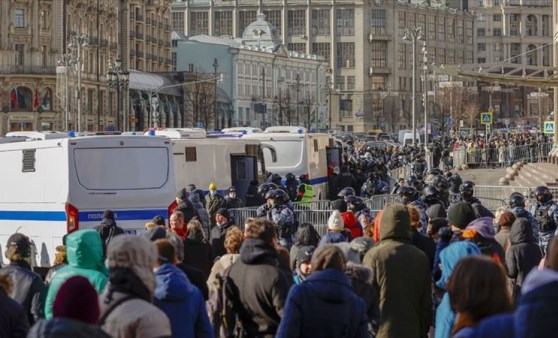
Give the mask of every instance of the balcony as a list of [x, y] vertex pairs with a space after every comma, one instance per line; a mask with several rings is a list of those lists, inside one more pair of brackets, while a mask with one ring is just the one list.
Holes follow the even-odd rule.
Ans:
[[136, 21], [143, 22], [144, 20], [144, 19], [143, 15], [139, 14], [137, 14], [136, 17]]
[[141, 51], [136, 51], [136, 57], [141, 58], [143, 58], [144, 57], [144, 53]]
[[144, 36], [143, 33], [139, 32], [136, 32], [135, 36], [137, 40], [138, 39], [143, 40]]
[[52, 75], [56, 75], [56, 66], [33, 66], [11, 65], [6, 66], [0, 66], [0, 74], [33, 74]]

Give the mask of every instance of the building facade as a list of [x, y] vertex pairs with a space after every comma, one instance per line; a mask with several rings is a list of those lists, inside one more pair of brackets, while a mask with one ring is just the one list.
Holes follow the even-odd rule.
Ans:
[[[313, 0], [309, 1], [287, 0], [244, 0], [230, 1], [188, 0], [173, 2], [172, 7], [173, 29], [191, 37], [199, 34], [237, 38], [241, 37], [245, 29], [260, 12], [266, 15], [266, 20], [277, 27], [279, 36], [289, 51], [322, 56], [329, 64], [325, 83], [320, 84], [330, 101], [332, 122], [329, 128], [358, 132], [379, 128], [391, 131], [410, 126], [413, 49], [408, 41], [403, 40], [405, 28], [421, 27], [427, 43], [429, 62], [458, 64], [473, 63], [473, 26], [474, 18], [472, 14], [439, 6], [430, 6], [402, 1], [389, 1], [377, 2], [360, 0], [350, 1]], [[415, 79], [420, 83], [417, 62], [417, 74]], [[419, 42], [418, 53], [422, 46]], [[416, 106], [421, 107], [418, 100]]]
[[[475, 34], [476, 40], [475, 63], [482, 64], [492, 64], [502, 62], [544, 67], [551, 67], [553, 63], [553, 17], [552, 12], [553, 0], [480, 0], [471, 2], [470, 9], [476, 16], [476, 27]], [[538, 88], [506, 86], [487, 83], [479, 83], [481, 99], [481, 109], [488, 110], [491, 102], [495, 113], [495, 117], [509, 123], [515, 120], [520, 124], [529, 124], [536, 125], [538, 120], [552, 110], [549, 96], [545, 93], [540, 96]]]
[[[256, 20], [245, 28], [242, 38], [236, 39], [203, 35], [193, 36], [176, 42], [176, 71], [191, 71], [208, 74], [214, 72], [216, 77], [221, 77], [216, 85], [232, 98], [232, 110], [217, 113], [230, 123], [221, 126], [252, 126], [265, 127], [271, 125], [301, 125], [308, 128], [327, 129], [328, 124], [326, 106], [327, 92], [319, 85], [325, 83], [327, 65], [323, 57], [299, 52], [290, 51], [282, 44], [277, 28], [266, 21], [264, 14], [259, 14]], [[197, 102], [197, 97], [191, 97], [192, 103]], [[187, 115], [198, 116], [197, 112]]]
[[[78, 61], [76, 53], [68, 48], [72, 37], [87, 35], [87, 43], [80, 43], [81, 85], [80, 96], [81, 130], [102, 130], [115, 124], [118, 112], [117, 95], [107, 87], [107, 75], [109, 60], [120, 58], [124, 71], [135, 70], [146, 72], [163, 72], [172, 70], [171, 49], [170, 0], [11, 0], [0, 2], [0, 111], [1, 115], [0, 134], [18, 130], [64, 130], [68, 121], [68, 129], [76, 129], [78, 105], [77, 90], [78, 62], [60, 62], [67, 56], [66, 61]], [[127, 87], [122, 90], [123, 110], [119, 113], [130, 118], [130, 128], [135, 128], [136, 120], [129, 112], [135, 102]], [[130, 91], [134, 90], [134, 84], [130, 81]]]

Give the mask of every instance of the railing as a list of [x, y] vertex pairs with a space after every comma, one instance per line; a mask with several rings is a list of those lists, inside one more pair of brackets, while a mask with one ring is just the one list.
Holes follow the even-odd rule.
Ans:
[[486, 166], [491, 166], [494, 164], [510, 165], [518, 161], [538, 162], [545, 160], [553, 146], [553, 143], [539, 143], [532, 145], [522, 145], [518, 146], [512, 145], [503, 148], [501, 153], [499, 148], [473, 148], [467, 149], [463, 146], [453, 151], [453, 166], [456, 167], [466, 165], [473, 167]]
[[0, 74], [39, 74], [56, 75], [56, 66], [32, 66], [12, 65], [7, 66], [0, 66]]

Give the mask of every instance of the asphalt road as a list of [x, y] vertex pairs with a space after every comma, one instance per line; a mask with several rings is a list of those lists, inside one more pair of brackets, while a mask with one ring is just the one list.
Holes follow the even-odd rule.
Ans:
[[469, 169], [460, 171], [454, 170], [456, 172], [462, 177], [463, 181], [468, 180], [474, 181], [475, 185], [492, 186], [492, 185], [497, 186], [499, 185], [499, 178], [506, 176], [506, 168], [496, 167], [495, 169], [487, 168], [473, 169]]

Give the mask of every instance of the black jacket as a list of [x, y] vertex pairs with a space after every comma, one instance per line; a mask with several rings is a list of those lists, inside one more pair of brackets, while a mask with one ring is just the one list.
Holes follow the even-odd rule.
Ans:
[[184, 224], [187, 225], [193, 217], [197, 217], [199, 218], [196, 210], [192, 203], [188, 200], [184, 200], [186, 201], [183, 201], [179, 204], [178, 205], [175, 210], [177, 211], [181, 211], [184, 215]]
[[47, 288], [39, 275], [32, 271], [27, 263], [23, 261], [18, 262], [13, 262], [8, 266], [0, 270], [0, 272], [11, 276], [13, 283], [13, 289], [10, 297], [17, 301], [24, 309], [27, 314], [30, 325], [34, 324], [38, 319], [44, 317], [43, 311]]
[[206, 280], [209, 276], [213, 263], [214, 257], [212, 248], [210, 244], [208, 243], [188, 238], [184, 239], [184, 263], [200, 270], [204, 273]]
[[373, 284], [374, 278], [374, 274], [373, 270], [360, 264], [356, 264], [349, 262], [346, 266], [345, 273], [351, 281], [353, 292], [364, 300], [368, 319], [376, 331], [377, 331], [380, 322], [379, 299], [379, 292]]
[[211, 229], [210, 238], [210, 242], [214, 257], [218, 257], [222, 256], [226, 254], [226, 250], [224, 244], [226, 233], [229, 228], [234, 225], [234, 219], [231, 218], [226, 225], [220, 225], [216, 226]]
[[13, 338], [25, 338], [29, 329], [29, 324], [24, 310], [21, 305], [11, 298], [6, 295], [2, 289], [0, 289], [0, 337]]
[[200, 270], [185, 264], [184, 262], [180, 262], [176, 266], [185, 273], [189, 281], [200, 290], [205, 300], [207, 301], [209, 297], [209, 292], [205, 276], [204, 278], [204, 273]]
[[249, 337], [274, 337], [283, 313], [286, 298], [293, 280], [280, 269], [276, 250], [272, 245], [260, 240], [248, 238], [243, 243], [240, 249], [240, 259], [231, 266], [230, 275], [232, 287], [238, 294], [242, 308], [239, 312], [243, 326]]
[[429, 262], [429, 267], [433, 267], [434, 260], [436, 251], [436, 244], [432, 238], [423, 235], [416, 230], [418, 229], [412, 229], [412, 244], [414, 245], [426, 254]]

